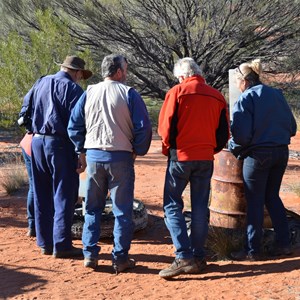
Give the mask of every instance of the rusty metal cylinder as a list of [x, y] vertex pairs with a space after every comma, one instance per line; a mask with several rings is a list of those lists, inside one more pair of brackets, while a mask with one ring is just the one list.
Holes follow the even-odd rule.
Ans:
[[[215, 155], [214, 167], [214, 171], [211, 182], [211, 196], [209, 208], [210, 210], [210, 225], [217, 227], [230, 228], [234, 229], [237, 228], [244, 228], [246, 224], [246, 215], [247, 209], [242, 176], [242, 169], [243, 161], [237, 159], [232, 155], [228, 149], [223, 149], [222, 151]], [[264, 227], [271, 227], [270, 218], [265, 210]]]

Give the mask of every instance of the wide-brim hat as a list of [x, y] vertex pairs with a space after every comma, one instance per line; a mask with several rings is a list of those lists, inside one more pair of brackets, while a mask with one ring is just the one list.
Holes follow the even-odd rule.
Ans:
[[63, 63], [58, 63], [58, 65], [74, 70], [78, 70], [82, 71], [83, 75], [83, 79], [87, 79], [92, 76], [93, 73], [91, 71], [84, 68], [85, 66], [85, 61], [79, 57], [75, 56], [67, 56], [64, 61]]

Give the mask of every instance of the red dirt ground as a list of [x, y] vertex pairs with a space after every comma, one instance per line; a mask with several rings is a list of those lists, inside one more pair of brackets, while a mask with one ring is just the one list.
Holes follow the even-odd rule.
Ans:
[[[300, 299], [300, 249], [296, 248], [293, 255], [288, 257], [257, 262], [208, 261], [208, 267], [202, 274], [180, 276], [172, 280], [167, 281], [160, 278], [158, 272], [170, 264], [174, 258], [174, 249], [168, 232], [163, 222], [162, 197], [166, 160], [160, 153], [160, 143], [159, 139], [154, 139], [149, 152], [145, 157], [137, 158], [136, 163], [136, 173], [135, 198], [142, 200], [148, 209], [149, 221], [147, 228], [135, 234], [130, 253], [137, 262], [137, 267], [129, 272], [116, 275], [112, 273], [110, 253], [112, 249], [112, 243], [110, 239], [100, 241], [101, 248], [100, 265], [96, 272], [83, 268], [82, 259], [55, 259], [50, 256], [42, 256], [35, 243], [35, 239], [26, 237], [26, 188], [12, 197], [5, 195], [4, 190], [0, 191], [0, 299], [135, 299]], [[281, 196], [286, 206], [291, 209], [300, 213], [300, 198], [288, 189], [289, 184], [299, 181], [300, 159], [290, 159], [289, 165], [284, 178]], [[292, 141], [291, 150], [300, 150], [300, 131]], [[82, 246], [81, 241], [75, 240], [74, 245], [78, 247]], [[3, 142], [1, 147], [9, 145]]]

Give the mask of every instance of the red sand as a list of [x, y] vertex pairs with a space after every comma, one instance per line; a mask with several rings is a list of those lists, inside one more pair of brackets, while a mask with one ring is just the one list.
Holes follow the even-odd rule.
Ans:
[[[181, 276], [169, 281], [163, 280], [158, 276], [158, 272], [169, 265], [174, 259], [174, 250], [168, 233], [163, 222], [162, 197], [166, 160], [160, 153], [160, 140], [153, 140], [150, 151], [145, 157], [136, 159], [136, 170], [135, 198], [142, 200], [147, 207], [149, 215], [149, 223], [147, 228], [135, 234], [130, 253], [137, 262], [137, 267], [129, 272], [117, 276], [112, 273], [110, 253], [112, 249], [112, 241], [108, 239], [100, 242], [102, 248], [98, 270], [94, 272], [83, 267], [82, 259], [67, 259], [61, 260], [41, 255], [35, 243], [35, 239], [26, 238], [26, 192], [23, 191], [12, 197], [6, 196], [4, 191], [0, 191], [0, 299], [169, 299], [300, 299], [300, 248], [296, 249], [291, 257], [258, 262], [208, 261], [208, 267], [202, 274]], [[293, 159], [289, 162], [289, 167], [284, 177], [283, 186], [287, 186], [291, 183], [299, 181], [299, 174], [300, 160]], [[292, 192], [282, 192], [282, 198], [288, 208], [300, 211], [300, 198]], [[293, 140], [290, 149], [300, 151], [300, 131]], [[73, 241], [76, 246], [81, 247], [81, 241]]]

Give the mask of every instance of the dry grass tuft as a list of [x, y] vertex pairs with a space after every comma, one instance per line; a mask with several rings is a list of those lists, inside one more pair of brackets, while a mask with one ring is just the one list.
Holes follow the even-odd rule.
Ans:
[[26, 171], [24, 167], [24, 165], [14, 164], [12, 165], [7, 165], [3, 168], [1, 168], [1, 185], [8, 195], [12, 195], [13, 194], [25, 185], [28, 184], [28, 180]]
[[288, 184], [289, 188], [290, 191], [294, 193], [299, 197], [300, 197], [300, 182], [295, 182]]
[[23, 161], [22, 155], [20, 151], [17, 147], [11, 146], [13, 147], [8, 147], [1, 149], [0, 162], [0, 182], [1, 188], [5, 190], [8, 195], [11, 195], [17, 191], [22, 187], [28, 183], [28, 179], [24, 162]]
[[207, 248], [211, 251], [213, 255], [212, 259], [221, 260], [225, 260], [229, 259], [231, 252], [242, 249], [244, 241], [244, 234], [243, 230], [231, 229], [210, 226], [208, 235], [207, 244]]

